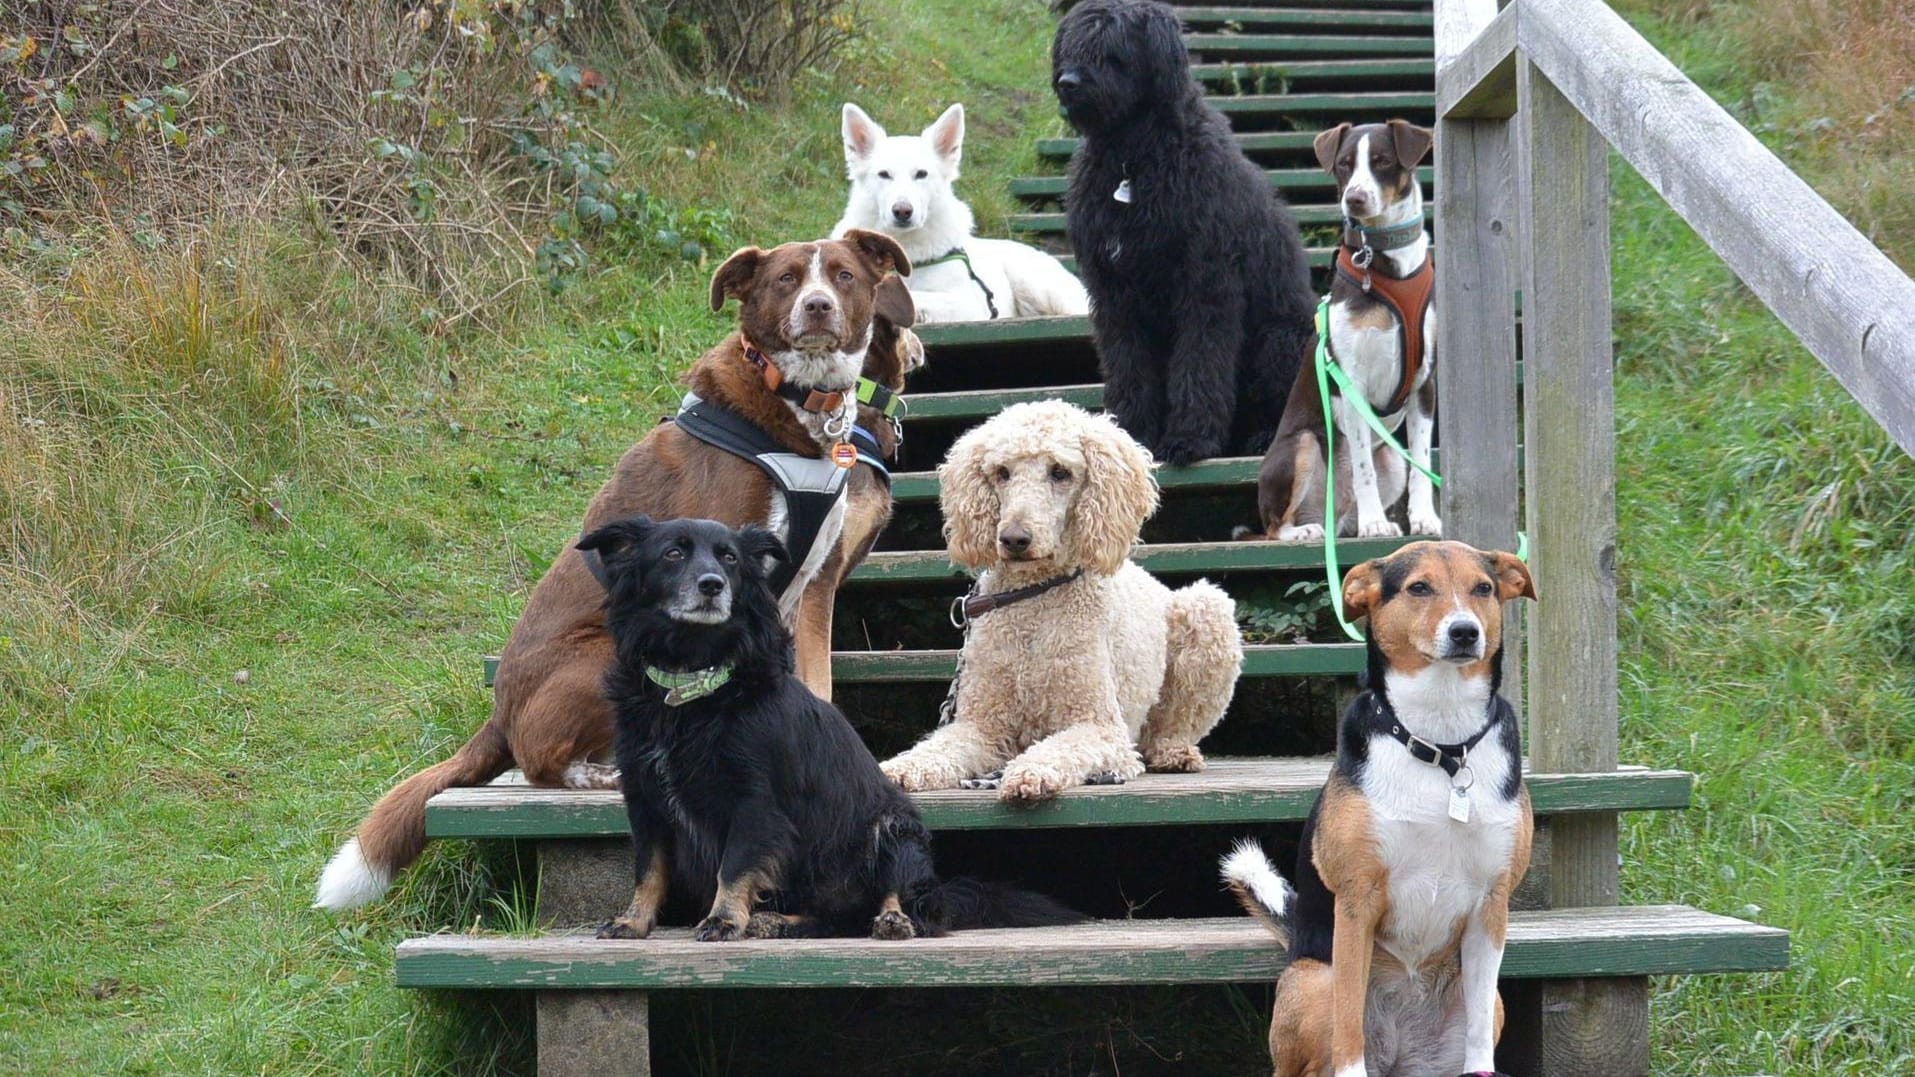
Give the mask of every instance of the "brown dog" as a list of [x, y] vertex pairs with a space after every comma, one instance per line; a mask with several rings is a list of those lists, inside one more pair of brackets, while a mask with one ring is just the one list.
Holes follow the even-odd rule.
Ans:
[[1499, 693], [1503, 603], [1536, 595], [1527, 566], [1508, 552], [1487, 553], [1458, 542], [1419, 542], [1350, 569], [1343, 583], [1344, 601], [1352, 617], [1368, 616], [1369, 690], [1357, 697], [1341, 720], [1336, 761], [1303, 830], [1292, 890], [1254, 842], [1241, 842], [1223, 864], [1223, 877], [1247, 909], [1287, 944], [1290, 963], [1279, 978], [1269, 1040], [1276, 1077], [1445, 1077], [1491, 1073], [1504, 1013], [1496, 986], [1505, 943], [1511, 893], [1528, 868], [1532, 837], [1531, 804], [1522, 776], [1518, 718]]
[[[1320, 165], [1335, 178], [1346, 224], [1330, 294], [1328, 352], [1389, 430], [1406, 435], [1408, 452], [1422, 465], [1429, 465], [1435, 409], [1436, 319], [1432, 303], [1434, 270], [1416, 167], [1433, 145], [1430, 131], [1399, 119], [1383, 124], [1341, 125], [1320, 133], [1313, 142]], [[1406, 490], [1406, 464], [1387, 441], [1380, 441], [1333, 384], [1330, 416], [1325, 415], [1314, 362], [1300, 366], [1275, 437], [1259, 471], [1258, 498], [1264, 537], [1288, 541], [1317, 541], [1329, 525], [1340, 535], [1395, 536], [1403, 532], [1385, 513]], [[1440, 534], [1431, 481], [1418, 470], [1407, 475], [1409, 526], [1413, 534]], [[1324, 448], [1335, 437], [1336, 521], [1324, 520]]]
[[[869, 551], [892, 511], [888, 475], [851, 452], [851, 433], [869, 431], [884, 456], [896, 451], [896, 429], [875, 409], [858, 405], [859, 374], [897, 392], [906, 372], [922, 362], [922, 346], [908, 328], [915, 315], [907, 287], [893, 273], [909, 275], [910, 263], [893, 239], [857, 229], [841, 239], [739, 250], [716, 271], [710, 287], [713, 310], [740, 299], [739, 329], [703, 356], [686, 376], [702, 415], [715, 406], [734, 422], [746, 421], [791, 470], [834, 473], [828, 459], [845, 469], [841, 497], [824, 496], [815, 541], [781, 588], [781, 611], [796, 637], [798, 674], [812, 691], [828, 701], [834, 591]], [[617, 770], [591, 761], [610, 751], [614, 717], [603, 685], [612, 657], [597, 566], [568, 542], [534, 590], [500, 657], [492, 715], [452, 758], [416, 774], [387, 793], [322, 874], [315, 907], [343, 909], [374, 901], [423, 849], [425, 803], [447, 787], [484, 784], [516, 763], [534, 785], [615, 789]], [[588, 508], [583, 525], [587, 533], [626, 516], [713, 518], [731, 527], [766, 525], [791, 545], [790, 505], [763, 465], [695, 436], [689, 401], [678, 422], [660, 425], [624, 454]]]

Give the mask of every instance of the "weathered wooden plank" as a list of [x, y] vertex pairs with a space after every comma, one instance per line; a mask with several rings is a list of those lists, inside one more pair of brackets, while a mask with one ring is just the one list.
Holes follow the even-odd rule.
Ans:
[[[1235, 132], [1233, 139], [1245, 154], [1283, 152], [1309, 153], [1316, 132], [1303, 131]], [[1010, 185], [1011, 195], [1026, 198], [1063, 196], [1067, 180], [1061, 176], [1013, 178]], [[1292, 183], [1307, 183], [1311, 189], [1334, 188], [1334, 181], [1318, 168], [1267, 169], [1272, 184], [1288, 191]], [[1052, 159], [1068, 159], [1082, 141], [1076, 137], [1054, 137], [1037, 139], [1038, 156]]]
[[1603, 3], [1592, 0], [1524, 0], [1518, 39], [1526, 57], [1546, 74], [1566, 99], [1669, 203], [1824, 365], [1866, 411], [1906, 451], [1915, 455], [1915, 283], [1726, 112]]
[[1410, 91], [1363, 93], [1301, 93], [1222, 96], [1210, 99], [1210, 103], [1220, 112], [1234, 119], [1246, 116], [1264, 117], [1315, 114], [1348, 117], [1369, 113], [1395, 115], [1433, 111], [1436, 99], [1433, 92]]
[[983, 347], [1089, 339], [1090, 328], [1087, 316], [1044, 316], [1011, 318], [994, 320], [927, 324], [916, 327], [914, 331], [928, 348]]
[[[1063, 212], [1012, 214], [1007, 221], [1012, 232], [1031, 234], [1064, 234], [1067, 230], [1067, 215]], [[1344, 215], [1339, 204], [1303, 204], [1290, 207], [1299, 224], [1306, 226], [1340, 224]]]
[[540, 1077], [650, 1077], [651, 1073], [648, 1000], [645, 992], [624, 990], [567, 990], [536, 992], [537, 1071]]
[[1243, 31], [1266, 32], [1276, 30], [1330, 28], [1359, 31], [1377, 29], [1428, 30], [1432, 25], [1432, 15], [1428, 12], [1413, 11], [1318, 8], [1227, 6], [1178, 7], [1178, 14], [1187, 27], [1210, 29], [1231, 24]]
[[[1189, 775], [1145, 774], [1121, 786], [1087, 786], [1071, 789], [1047, 804], [1028, 808], [1005, 807], [991, 791], [947, 790], [912, 795], [928, 826], [939, 831], [1196, 825], [1303, 821], [1330, 767], [1326, 758], [1216, 758], [1202, 773]], [[490, 785], [446, 790], [427, 803], [427, 832], [431, 838], [496, 839], [602, 838], [628, 834], [622, 799], [615, 790], [574, 790], [529, 786], [517, 772]], [[1680, 809], [1689, 806], [1694, 776], [1681, 771], [1631, 768], [1599, 774], [1527, 774], [1534, 809], [1540, 816], [1588, 812]], [[570, 907], [562, 888], [541, 897]], [[628, 856], [619, 868], [630, 876]]]
[[[1473, 36], [1464, 36], [1471, 22], [1457, 18], [1446, 30], [1452, 37], [1438, 42], [1439, 72], [1436, 110], [1439, 117], [1493, 119], [1507, 119], [1515, 114], [1517, 103], [1516, 78], [1517, 21], [1522, 5], [1510, 5]], [[1445, 47], [1457, 50], [1445, 56]]]
[[[838, 651], [833, 654], [833, 679], [850, 683], [896, 683], [949, 680], [955, 670], [956, 650], [926, 650], [922, 651]], [[1357, 644], [1299, 644], [1246, 646], [1242, 673], [1244, 677], [1316, 676], [1349, 675], [1363, 670], [1365, 662], [1364, 646]]]
[[1322, 80], [1346, 80], [1353, 81], [1390, 78], [1433, 78], [1435, 69], [1433, 60], [1423, 58], [1393, 59], [1317, 60], [1312, 61], [1278, 60], [1253, 63], [1194, 63], [1190, 69], [1193, 77], [1210, 87], [1238, 83], [1255, 83], [1259, 78], [1280, 79], [1290, 82]]
[[[1283, 955], [1262, 928], [1247, 918], [1199, 920], [1101, 921], [1061, 928], [980, 930], [902, 943], [854, 939], [781, 940], [696, 943], [685, 929], [662, 929], [645, 941], [598, 940], [580, 932], [529, 938], [437, 934], [400, 943], [395, 962], [398, 986], [479, 989], [635, 989], [737, 987], [1063, 986], [1067, 985], [1268, 982], [1279, 972]], [[1502, 972], [1506, 978], [1631, 976], [1765, 970], [1787, 967], [1788, 933], [1680, 906], [1643, 906], [1630, 908], [1520, 912], [1512, 914]]]
[[[1185, 467], [1160, 466], [1156, 470], [1158, 485], [1164, 492], [1182, 492], [1231, 488], [1254, 482], [1261, 462], [1258, 457], [1224, 457], [1215, 458]], [[894, 502], [905, 504], [937, 500], [938, 490], [935, 471], [895, 473], [893, 483]]]
[[1016, 390], [978, 390], [916, 395], [908, 398], [907, 422], [970, 420], [989, 418], [1013, 404], [1049, 400], [1061, 400], [1089, 410], [1102, 410], [1102, 388], [1101, 384], [1055, 386]]
[[1431, 39], [1422, 36], [1329, 35], [1325, 34], [1194, 34], [1185, 34], [1186, 46], [1192, 54], [1207, 57], [1249, 55], [1278, 57], [1325, 56], [1339, 55], [1369, 57], [1394, 56], [1422, 56], [1431, 54]]
[[[1313, 569], [1322, 570], [1323, 554], [1322, 543], [1291, 543], [1259, 540], [1243, 541], [1148, 544], [1136, 546], [1131, 559], [1148, 571], [1160, 575]], [[970, 573], [949, 563], [944, 550], [877, 551], [854, 571], [853, 579], [861, 583], [917, 583], [969, 579]], [[1413, 538], [1346, 539], [1339, 543], [1339, 554], [1347, 564], [1389, 554]]]

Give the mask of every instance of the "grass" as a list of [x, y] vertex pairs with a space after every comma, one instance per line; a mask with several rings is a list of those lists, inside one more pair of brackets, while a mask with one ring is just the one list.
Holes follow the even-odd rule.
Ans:
[[[443, 926], [526, 931], [527, 910], [494, 895], [534, 871], [506, 851], [440, 843], [372, 910], [336, 919], [307, 911], [315, 873], [380, 791], [462, 740], [487, 705], [474, 657], [497, 645], [614, 455], [670, 403], [672, 378], [726, 326], [705, 308], [705, 268], [669, 259], [640, 242], [606, 247], [593, 271], [558, 299], [520, 299], [479, 328], [441, 336], [411, 289], [386, 285], [297, 221], [228, 221], [195, 245], [150, 251], [105, 237], [71, 266], [0, 265], [0, 510], [0, 849], [9, 882], [0, 891], [0, 1069], [40, 1073], [494, 1073], [526, 1069], [530, 1016], [521, 997], [454, 999], [391, 987], [392, 945]], [[1786, 974], [1670, 981], [1654, 995], [1656, 1073], [1880, 1074], [1915, 1069], [1915, 588], [1915, 469], [1636, 178], [1619, 176], [1616, 218], [1624, 757], [1698, 771], [1697, 810], [1626, 819], [1627, 899], [1681, 901], [1790, 928], [1796, 963]], [[678, 211], [716, 210], [733, 240], [759, 243], [825, 231], [842, 204], [836, 105], [855, 99], [894, 131], [916, 129], [960, 97], [969, 112], [966, 192], [987, 231], [1003, 232], [1007, 178], [1036, 168], [1031, 136], [1061, 132], [1042, 83], [1048, 15], [1022, 0], [910, 0], [888, 6], [835, 72], [807, 74], [780, 108], [628, 88], [596, 124], [621, 155], [620, 173]], [[1838, 6], [1751, 2], [1638, 6], [1637, 23], [1903, 262], [1915, 257], [1907, 104], [1896, 104], [1900, 58]], [[1876, 37], [1897, 41], [1899, 9], [1876, 3]], [[1870, 44], [1846, 53], [1805, 47], [1824, 38]], [[1220, 1015], [1254, 1042], [1260, 1019]]]

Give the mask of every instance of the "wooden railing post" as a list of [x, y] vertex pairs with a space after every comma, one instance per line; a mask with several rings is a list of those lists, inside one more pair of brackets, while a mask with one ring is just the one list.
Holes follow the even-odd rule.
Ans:
[[[1532, 567], [1540, 599], [1529, 620], [1529, 748], [1538, 771], [1613, 771], [1618, 757], [1616, 538], [1613, 365], [1609, 257], [1608, 145], [1576, 108], [1526, 59], [1518, 63], [1518, 199], [1524, 222], [1523, 329], [1527, 527], [1532, 540]], [[1536, 1072], [1547, 1076], [1648, 1074], [1646, 980], [1543, 981], [1535, 990], [1540, 1024]], [[1553, 906], [1607, 906], [1618, 901], [1617, 821], [1613, 814], [1566, 815], [1553, 820], [1549, 894]]]

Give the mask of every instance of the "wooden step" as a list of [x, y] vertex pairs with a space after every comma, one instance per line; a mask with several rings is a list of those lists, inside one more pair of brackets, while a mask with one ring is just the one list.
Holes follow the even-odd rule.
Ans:
[[[1265, 175], [1271, 184], [1290, 198], [1304, 192], [1319, 195], [1333, 195], [1336, 189], [1334, 177], [1316, 167], [1265, 169]], [[1020, 177], [1011, 181], [1012, 195], [1026, 199], [1061, 199], [1068, 191], [1067, 178], [1063, 176]], [[1040, 154], [1067, 159], [1074, 150], [1079, 140], [1072, 138], [1039, 140]], [[1291, 148], [1308, 150], [1314, 135], [1303, 132], [1269, 132], [1269, 138], [1294, 144]], [[1427, 188], [1434, 183], [1433, 167], [1418, 168], [1418, 178]]]
[[[1230, 6], [1241, 8], [1328, 8], [1341, 10], [1356, 9], [1380, 11], [1399, 10], [1430, 12], [1432, 5], [1430, 0], [1233, 0]], [[1213, 6], [1208, 0], [1169, 0], [1171, 6], [1180, 10]]]
[[1090, 410], [1101, 410], [1103, 394], [1101, 383], [1014, 390], [977, 390], [926, 394], [919, 397], [907, 397], [906, 422], [976, 421], [993, 416], [1007, 407], [1020, 403], [1059, 400]]
[[[721, 944], [692, 942], [687, 929], [661, 929], [647, 940], [598, 940], [583, 932], [524, 937], [448, 934], [405, 940], [396, 951], [397, 984], [407, 988], [520, 989], [801, 988], [941, 986], [1067, 986], [1131, 984], [1268, 983], [1280, 972], [1283, 954], [1268, 933], [1248, 918], [1197, 920], [1110, 920], [1058, 928], [977, 930], [906, 942], [841, 939], [739, 941]], [[1611, 977], [1774, 970], [1788, 966], [1788, 932], [1679, 905], [1516, 912], [1511, 917], [1501, 974], [1509, 979]]]
[[1425, 80], [1433, 87], [1435, 66], [1433, 59], [1412, 58], [1317, 60], [1281, 60], [1252, 63], [1217, 62], [1191, 64], [1191, 75], [1208, 88], [1247, 83], [1254, 84], [1260, 79], [1281, 79], [1292, 83], [1336, 80], [1359, 86], [1370, 80], [1399, 78]]
[[1223, 6], [1178, 7], [1178, 14], [1188, 28], [1211, 30], [1229, 27], [1240, 32], [1267, 32], [1328, 29], [1361, 31], [1394, 30], [1430, 32], [1433, 28], [1433, 15], [1426, 11], [1380, 10], [1284, 7]]
[[[1305, 252], [1308, 265], [1316, 270], [1328, 270], [1334, 260], [1335, 247], [1307, 247]], [[1076, 263], [1074, 254], [1064, 254], [1060, 253], [1056, 256], [1061, 265], [1070, 272], [1076, 273]], [[1327, 277], [1317, 281], [1322, 288], [1327, 290]]]
[[[1159, 489], [1166, 491], [1183, 491], [1219, 489], [1254, 483], [1262, 459], [1258, 457], [1219, 457], [1185, 467], [1162, 466], [1157, 469]], [[893, 479], [893, 501], [899, 504], [937, 500], [938, 492], [935, 471], [895, 473]]]
[[[1027, 235], [1067, 234], [1067, 214], [1063, 211], [1015, 214], [1009, 216], [1009, 227], [1012, 232]], [[1332, 225], [1340, 223], [1343, 219], [1342, 208], [1336, 204], [1322, 205], [1294, 205], [1290, 207], [1299, 224], [1303, 226]], [[1433, 210], [1433, 203], [1426, 203], [1426, 212]]]
[[[1365, 646], [1353, 643], [1300, 643], [1279, 645], [1246, 645], [1241, 676], [1252, 678], [1353, 675], [1365, 666]], [[834, 683], [883, 683], [948, 682], [955, 673], [957, 650], [922, 650], [914, 651], [834, 651], [832, 661]]]
[[[939, 831], [1283, 823], [1304, 821], [1329, 770], [1328, 758], [1216, 758], [1199, 774], [1145, 774], [1121, 786], [1079, 786], [1044, 804], [1026, 808], [1004, 806], [991, 791], [945, 790], [912, 795], [927, 825]], [[487, 786], [449, 789], [427, 802], [427, 836], [437, 839], [565, 839], [625, 837], [629, 831], [621, 796], [616, 790], [580, 790], [533, 787], [516, 770]], [[1624, 767], [1610, 773], [1525, 775], [1536, 814], [1544, 816], [1586, 812], [1686, 809], [1690, 804], [1694, 777], [1682, 771]]]
[[1431, 56], [1434, 51], [1433, 38], [1427, 35], [1403, 36], [1308, 34], [1233, 34], [1193, 33], [1183, 37], [1190, 53], [1208, 58], [1267, 57], [1271, 58], [1340, 56], [1356, 58], [1372, 58], [1390, 56]]
[[[1319, 569], [1324, 565], [1322, 543], [1259, 541], [1198, 542], [1138, 545], [1131, 558], [1148, 572], [1161, 576]], [[968, 572], [950, 564], [943, 549], [874, 552], [855, 570], [851, 580], [860, 584], [894, 584], [961, 581], [971, 578]], [[1393, 538], [1339, 539], [1338, 548], [1340, 560], [1347, 565], [1387, 555], [1416, 538]]]

